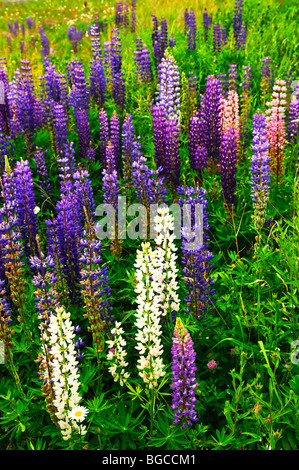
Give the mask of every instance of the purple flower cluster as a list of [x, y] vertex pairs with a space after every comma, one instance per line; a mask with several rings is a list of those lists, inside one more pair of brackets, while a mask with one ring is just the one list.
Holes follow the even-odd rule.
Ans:
[[173, 119], [179, 122], [180, 104], [180, 80], [179, 69], [174, 59], [170, 54], [166, 53], [158, 67], [158, 90], [156, 93], [157, 97], [156, 99], [156, 103], [161, 105], [164, 109], [168, 119]]
[[209, 250], [209, 239], [208, 232], [209, 228], [206, 196], [208, 195], [203, 188], [197, 188], [181, 186], [176, 190], [180, 196], [178, 204], [186, 210], [188, 207], [188, 218], [183, 220], [182, 227], [182, 259], [184, 280], [187, 291], [185, 300], [186, 304], [186, 312], [191, 314], [200, 321], [203, 313], [212, 302], [212, 297], [215, 293], [213, 289], [213, 277], [209, 276], [209, 272], [213, 266], [211, 263], [213, 255]]
[[206, 84], [206, 89], [202, 105], [201, 110], [205, 125], [205, 146], [207, 153], [207, 158], [217, 164], [220, 159], [220, 150], [222, 130], [221, 121], [221, 107], [222, 91], [220, 81], [213, 76], [208, 76]]
[[299, 84], [297, 83], [296, 87], [293, 94], [292, 95], [289, 106], [288, 123], [287, 133], [288, 141], [296, 145], [299, 139]]
[[168, 29], [167, 20], [164, 18], [161, 19], [161, 24], [159, 29], [158, 21], [155, 15], [152, 15], [153, 25], [152, 37], [152, 41], [154, 53], [155, 62], [155, 66], [157, 69], [163, 57], [168, 46]]
[[243, 6], [243, 0], [236, 0], [235, 3], [234, 11], [233, 26], [233, 34], [235, 39], [235, 43], [237, 44], [242, 26]]
[[201, 117], [199, 111], [196, 111], [193, 115], [190, 120], [189, 133], [189, 159], [191, 168], [195, 170], [200, 171], [207, 166], [207, 154], [205, 144], [205, 122]]
[[164, 178], [161, 174], [163, 169], [160, 167], [155, 170], [149, 168], [146, 163], [147, 159], [140, 155], [137, 160], [133, 162], [133, 185], [137, 199], [140, 203], [149, 208], [149, 204], [160, 204], [166, 201], [166, 189], [164, 186]]
[[187, 331], [179, 317], [178, 316], [174, 330], [173, 345], [171, 350], [172, 356], [172, 384], [170, 387], [172, 391], [172, 403], [171, 408], [174, 412], [173, 416], [174, 420], [174, 424], [181, 424], [182, 429], [186, 429], [186, 425], [192, 426], [193, 422], [198, 421], [197, 415], [195, 409], [196, 400], [195, 395], [195, 391], [197, 384], [195, 374], [197, 369], [195, 363], [196, 354], [193, 347], [193, 342], [190, 335]]
[[191, 51], [196, 49], [196, 39], [197, 29], [195, 13], [192, 7], [188, 13], [188, 10], [185, 11], [185, 31], [188, 32], [188, 50]]
[[48, 197], [49, 197], [51, 192], [51, 188], [49, 179], [48, 172], [45, 160], [45, 155], [43, 154], [48, 151], [47, 150], [44, 152], [41, 148], [37, 148], [34, 154], [34, 157], [36, 166], [36, 170], [39, 176], [39, 185], [41, 189], [41, 195], [44, 200]]
[[270, 168], [269, 143], [267, 139], [266, 121], [264, 116], [259, 110], [253, 117], [253, 132], [252, 151], [253, 151], [250, 170], [251, 172], [251, 196], [254, 207], [254, 223], [256, 228], [258, 229], [262, 227], [264, 222], [266, 209], [270, 188], [270, 180], [271, 172]]
[[42, 57], [45, 57], [49, 55], [50, 53], [50, 46], [48, 37], [45, 34], [44, 28], [42, 26], [40, 29], [40, 35], [42, 47], [41, 49], [41, 53]]
[[235, 201], [236, 175], [236, 155], [237, 151], [236, 146], [236, 138], [234, 129], [230, 127], [230, 129], [224, 132], [222, 137], [221, 146], [221, 158], [220, 162], [221, 176], [222, 192], [224, 197], [225, 205], [227, 206], [232, 205]]
[[136, 49], [134, 52], [134, 58], [136, 66], [136, 71], [137, 81], [140, 81], [144, 83], [151, 82], [153, 78], [151, 67], [150, 58], [149, 52], [147, 48], [143, 43], [141, 38], [136, 38]]
[[77, 30], [75, 25], [72, 26], [67, 28], [68, 38], [71, 43], [73, 48], [73, 52], [76, 53], [77, 51], [77, 44], [82, 40], [83, 36], [83, 31], [81, 30]]
[[206, 41], [208, 36], [208, 31], [210, 27], [212, 24], [212, 13], [210, 16], [208, 13], [206, 8], [205, 7], [203, 14], [203, 19], [204, 33], [204, 37]]

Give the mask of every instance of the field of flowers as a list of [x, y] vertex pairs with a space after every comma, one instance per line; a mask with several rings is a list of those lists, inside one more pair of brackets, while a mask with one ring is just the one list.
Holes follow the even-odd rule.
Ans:
[[15, 2], [10, 0], [0, 3], [0, 450], [295, 450], [299, 448], [299, 187], [298, 161], [299, 139], [298, 5], [296, 0], [189, 0], [143, 0], [65, 0]]

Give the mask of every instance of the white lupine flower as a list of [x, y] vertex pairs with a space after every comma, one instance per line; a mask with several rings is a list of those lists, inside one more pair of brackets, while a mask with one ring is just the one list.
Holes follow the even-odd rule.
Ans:
[[50, 335], [47, 340], [50, 351], [53, 358], [51, 364], [53, 368], [52, 370], [53, 390], [55, 394], [53, 404], [56, 408], [56, 415], [63, 439], [66, 440], [70, 438], [73, 432], [85, 434], [86, 430], [85, 426], [79, 425], [70, 418], [70, 414], [74, 408], [79, 410], [79, 403], [81, 399], [78, 393], [79, 383], [78, 363], [75, 346], [73, 341], [75, 336], [74, 332], [74, 328], [69, 318], [70, 314], [65, 312], [63, 307], [56, 308], [56, 315], [52, 314], [50, 317], [50, 322], [48, 328]]
[[107, 355], [107, 360], [114, 362], [108, 369], [115, 381], [119, 381], [121, 386], [123, 386], [127, 380], [130, 374], [124, 370], [128, 365], [128, 363], [124, 361], [127, 354], [127, 352], [122, 348], [126, 346], [126, 342], [122, 336], [124, 332], [120, 322], [115, 322], [115, 327], [111, 330], [111, 334], [114, 336], [114, 340], [107, 340], [106, 343], [110, 348]]

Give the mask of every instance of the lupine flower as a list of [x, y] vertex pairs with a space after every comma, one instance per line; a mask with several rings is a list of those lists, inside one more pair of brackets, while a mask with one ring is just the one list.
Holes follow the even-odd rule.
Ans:
[[213, 29], [213, 47], [214, 53], [219, 53], [221, 49], [222, 40], [221, 37], [221, 31], [219, 26], [218, 23], [215, 23]]
[[[43, 151], [41, 148], [37, 148], [34, 154], [34, 157], [36, 165], [36, 170], [39, 176], [39, 183], [41, 190], [41, 195], [43, 199], [47, 199], [45, 198], [50, 195], [51, 189], [48, 172], [45, 160], [45, 156]], [[47, 153], [47, 149], [45, 152]]]
[[219, 161], [220, 157], [220, 149], [222, 129], [221, 128], [221, 104], [222, 94], [220, 82], [213, 75], [207, 77], [206, 90], [202, 107], [202, 111], [205, 124], [205, 131], [206, 135], [205, 140], [208, 160], [213, 161], [216, 165]]
[[120, 129], [119, 118], [116, 112], [117, 111], [114, 111], [111, 117], [110, 124], [110, 136], [111, 144], [113, 145], [115, 161], [115, 168], [118, 172], [120, 165]]
[[179, 126], [178, 122], [174, 119], [166, 119], [164, 123], [164, 153], [163, 172], [166, 178], [170, 183], [173, 192], [180, 182], [181, 172], [181, 168], [179, 152], [179, 146], [178, 142], [179, 134]]
[[236, 91], [237, 93], [237, 65], [233, 64], [229, 64], [228, 75], [228, 90], [231, 91]]
[[235, 200], [236, 176], [236, 155], [237, 151], [236, 136], [235, 131], [232, 127], [223, 133], [221, 145], [221, 160], [220, 164], [221, 172], [221, 177], [222, 191], [224, 198], [225, 207], [230, 209], [230, 206], [234, 204]]
[[41, 54], [43, 58], [49, 55], [50, 53], [50, 46], [48, 37], [45, 34], [44, 28], [41, 27], [40, 30], [40, 35], [42, 47], [41, 50]]
[[240, 136], [239, 123], [240, 120], [239, 115], [239, 97], [237, 92], [233, 90], [229, 90], [226, 98], [221, 98], [222, 114], [222, 130], [224, 133], [230, 129], [234, 130], [236, 148], [238, 153], [239, 147], [239, 140]]
[[272, 173], [276, 175], [277, 182], [279, 182], [281, 178], [283, 170], [283, 165], [285, 141], [285, 122], [286, 88], [284, 80], [276, 80], [276, 83], [273, 88], [272, 97], [271, 101], [266, 103], [268, 109], [266, 110], [267, 118], [266, 116], [267, 133], [267, 137], [270, 147], [271, 169]]
[[196, 20], [195, 14], [193, 9], [190, 9], [190, 10], [188, 14], [188, 49], [189, 51], [197, 49], [196, 48], [196, 35], [197, 31]]
[[245, 50], [246, 40], [247, 32], [246, 27], [243, 21], [242, 24], [238, 37], [237, 42], [237, 50], [241, 49], [244, 50]]
[[251, 81], [252, 77], [250, 64], [247, 66], [243, 66], [244, 74], [243, 73], [242, 88], [241, 102], [240, 123], [240, 139], [242, 146], [243, 152], [245, 151], [246, 145], [248, 126], [247, 122], [250, 114], [251, 100], [251, 85], [252, 87]]
[[91, 139], [89, 122], [87, 110], [81, 108], [77, 108], [75, 112], [75, 116], [79, 141], [79, 148], [81, 157], [89, 159], [91, 161], [95, 161], [95, 150]]
[[190, 164], [192, 169], [199, 171], [203, 170], [206, 166], [207, 162], [207, 154], [205, 144], [205, 124], [203, 119], [201, 119], [199, 112], [195, 112], [190, 120], [189, 133], [189, 158]]
[[68, 82], [71, 90], [69, 100], [70, 105], [74, 107], [74, 111], [81, 109], [88, 110], [89, 106], [89, 95], [85, 78], [83, 66], [81, 62], [76, 59], [70, 63], [66, 63]]
[[235, 40], [235, 44], [237, 44], [240, 33], [242, 26], [243, 6], [243, 0], [236, 0], [235, 3], [234, 11], [233, 26], [233, 33]]
[[299, 137], [299, 84], [297, 84], [296, 88], [293, 94], [289, 104], [288, 123], [288, 127], [287, 132], [288, 142], [289, 142], [295, 145], [298, 141]]
[[91, 98], [95, 101], [98, 107], [101, 108], [104, 104], [106, 99], [105, 95], [106, 91], [106, 79], [104, 74], [104, 70], [101, 56], [97, 55], [95, 59], [90, 63], [90, 94]]
[[102, 163], [103, 167], [107, 166], [106, 165], [106, 149], [109, 139], [109, 129], [108, 118], [106, 110], [103, 107], [99, 112], [99, 149], [100, 159]]
[[82, 40], [83, 36], [83, 31], [81, 30], [77, 30], [75, 25], [72, 26], [67, 28], [68, 38], [71, 43], [73, 48], [73, 52], [76, 53], [77, 51], [77, 44]]
[[171, 408], [174, 412], [173, 416], [174, 420], [174, 425], [180, 424], [182, 429], [186, 429], [186, 425], [192, 426], [193, 422], [199, 421], [195, 409], [196, 400], [195, 395], [195, 390], [197, 386], [195, 375], [197, 369], [195, 363], [196, 354], [193, 347], [193, 342], [190, 335], [184, 326], [180, 318], [177, 318], [174, 331], [173, 344], [171, 351], [173, 360], [172, 361], [172, 384], [170, 387], [172, 391], [172, 403]]
[[[178, 203], [184, 210], [183, 215], [187, 220], [183, 219], [181, 232], [182, 240], [182, 259], [184, 280], [186, 288], [186, 295], [185, 299], [186, 307], [185, 312], [190, 313], [199, 320], [201, 319], [208, 306], [213, 304], [212, 298], [214, 291], [212, 287], [214, 278], [209, 275], [209, 271], [214, 267], [211, 263], [213, 255], [209, 250], [209, 241], [208, 230], [209, 230], [206, 194], [203, 188], [197, 188], [181, 186], [176, 190], [180, 196]], [[187, 217], [184, 216], [187, 210]]]
[[143, 43], [141, 38], [136, 38], [136, 49], [134, 52], [134, 58], [136, 66], [136, 70], [137, 80], [145, 83], [152, 81], [153, 76], [152, 75], [151, 65], [149, 52], [147, 48]]
[[56, 153], [59, 155], [63, 150], [65, 146], [68, 142], [67, 127], [67, 117], [66, 117], [63, 105], [60, 103], [55, 103], [53, 111], [54, 124], [55, 134]]
[[109, 348], [107, 356], [107, 359], [111, 364], [108, 369], [112, 376], [115, 382], [119, 381], [121, 386], [125, 384], [131, 373], [125, 371], [128, 364], [125, 360], [127, 353], [124, 348], [126, 346], [126, 342], [123, 337], [124, 331], [122, 327], [120, 322], [115, 322], [114, 327], [111, 331], [111, 335], [114, 339], [107, 340], [106, 343]]
[[160, 297], [156, 296], [153, 284], [150, 280], [154, 272], [153, 261], [156, 255], [151, 248], [149, 242], [141, 242], [141, 250], [137, 250], [136, 262], [134, 264], [136, 276], [137, 284], [134, 290], [137, 294], [136, 303], [137, 303], [136, 320], [137, 333], [135, 337], [137, 344], [136, 348], [140, 355], [137, 364], [140, 376], [150, 389], [157, 387], [159, 379], [165, 375], [164, 365], [162, 357], [163, 351], [161, 340], [162, 331], [160, 323], [160, 317], [162, 313], [160, 302]]
[[65, 312], [63, 307], [56, 308], [56, 314], [51, 314], [49, 325], [47, 331], [50, 336], [45, 339], [51, 356], [51, 364], [52, 368], [50, 378], [45, 370], [44, 376], [45, 380], [53, 380], [53, 390], [55, 398], [53, 399], [52, 403], [56, 410], [55, 414], [57, 419], [57, 423], [60, 428], [63, 439], [66, 440], [70, 439], [72, 435], [77, 433], [83, 436], [86, 432], [86, 427], [78, 424], [70, 419], [69, 415], [73, 408], [78, 406], [81, 400], [79, 393], [80, 381], [79, 383], [78, 362], [74, 340], [75, 337], [74, 328], [70, 319], [70, 314]]
[[163, 169], [160, 167], [155, 170], [149, 168], [146, 163], [147, 159], [140, 154], [137, 160], [133, 162], [132, 166], [133, 170], [132, 175], [132, 184], [135, 190], [135, 192], [138, 201], [146, 207], [149, 215], [149, 206], [154, 203], [161, 204], [162, 202], [166, 202], [166, 190], [164, 186], [164, 178], [161, 174]]
[[253, 203], [254, 210], [253, 219], [256, 230], [260, 230], [263, 226], [265, 219], [266, 209], [269, 196], [270, 184], [270, 159], [269, 152], [270, 146], [267, 138], [266, 119], [260, 111], [253, 116], [253, 133], [251, 167], [251, 196]]
[[84, 224], [86, 217], [93, 221], [95, 217], [95, 205], [93, 191], [89, 177], [89, 174], [81, 164], [79, 164], [77, 170], [73, 173], [74, 186], [74, 190], [76, 195], [78, 199], [78, 203], [81, 207], [82, 225]]
[[273, 71], [270, 66], [271, 62], [271, 57], [267, 57], [262, 59], [261, 74], [261, 87], [262, 95], [265, 95], [264, 96], [272, 91], [273, 83], [274, 82], [273, 75]]
[[101, 266], [103, 262], [101, 250], [102, 244], [97, 238], [95, 224], [89, 219], [87, 214], [85, 229], [80, 240], [80, 249], [81, 253], [79, 261], [80, 263], [80, 288], [83, 301], [83, 305], [85, 312], [84, 317], [88, 318], [88, 329], [91, 333], [98, 361], [100, 358], [99, 354], [103, 351], [104, 345], [104, 336], [113, 319], [111, 315], [112, 304], [111, 295], [111, 290], [109, 286], [108, 270], [106, 266]]
[[134, 33], [136, 28], [136, 0], [132, 0], [131, 5], [131, 32]]
[[173, 57], [170, 54], [166, 53], [159, 66], [159, 73], [157, 97], [156, 102], [162, 106], [165, 110], [167, 118], [171, 118], [176, 120], [178, 122], [179, 118], [180, 108], [180, 85], [179, 81], [180, 79], [178, 67], [175, 62]]
[[212, 14], [210, 15], [209, 16], [207, 10], [205, 7], [203, 14], [203, 18], [204, 32], [204, 37], [207, 41], [208, 31], [212, 23]]
[[27, 256], [36, 254], [36, 242], [37, 228], [36, 215], [33, 210], [36, 206], [35, 195], [33, 185], [32, 173], [27, 160], [22, 160], [17, 162], [14, 172], [15, 178], [14, 177], [15, 195], [17, 203], [17, 208], [18, 224], [24, 243], [24, 250]]
[[175, 236], [174, 231], [174, 218], [169, 212], [169, 208], [165, 207], [160, 207], [157, 214], [154, 218], [154, 230], [157, 235], [155, 239], [156, 246], [155, 257], [152, 261], [154, 270], [152, 274], [152, 283], [157, 297], [161, 296], [160, 305], [163, 317], [167, 317], [171, 324], [175, 322], [176, 314], [180, 307], [180, 300], [176, 291], [179, 289], [177, 278], [178, 269], [176, 265], [177, 256], [175, 253], [177, 249], [174, 243]]
[[154, 52], [155, 64], [157, 70], [160, 63], [163, 58], [168, 45], [168, 28], [166, 19], [164, 18], [161, 19], [161, 25], [159, 29], [157, 17], [154, 15], [152, 15], [153, 25], [152, 40]]
[[134, 129], [133, 122], [131, 114], [126, 114], [123, 124], [122, 129], [122, 148], [123, 170], [123, 176], [128, 185], [132, 184], [131, 183], [132, 177], [132, 166], [133, 162], [137, 160], [138, 154], [138, 144], [134, 134]]

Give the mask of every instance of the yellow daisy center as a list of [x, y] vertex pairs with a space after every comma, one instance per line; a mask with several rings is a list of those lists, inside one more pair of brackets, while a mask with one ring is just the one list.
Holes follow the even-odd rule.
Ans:
[[77, 410], [75, 413], [75, 416], [78, 417], [82, 416], [82, 414], [83, 414], [81, 410]]

